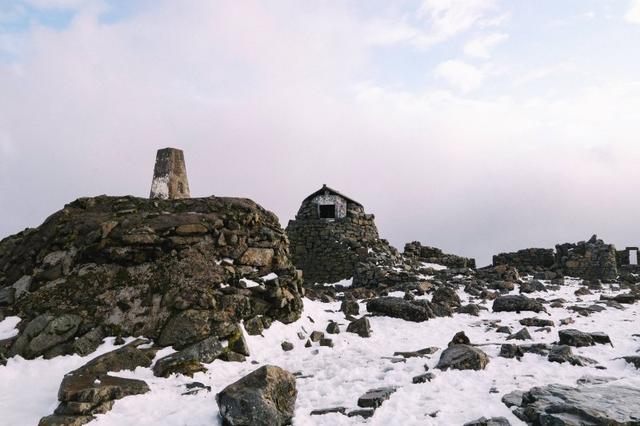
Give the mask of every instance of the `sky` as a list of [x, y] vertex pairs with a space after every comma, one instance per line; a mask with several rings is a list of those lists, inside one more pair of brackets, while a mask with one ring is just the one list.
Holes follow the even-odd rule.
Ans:
[[240, 1], [165, 0], [0, 0], [0, 238], [42, 223], [45, 218], [77, 197], [103, 194], [148, 196], [156, 150], [167, 146], [184, 149], [192, 196], [235, 196], [251, 198], [278, 215], [283, 226], [294, 216], [303, 198], [326, 184], [361, 202], [375, 217], [380, 234], [401, 250], [406, 242], [417, 240], [489, 264], [492, 254], [529, 247], [552, 247], [557, 243], [585, 240], [595, 233], [619, 247], [640, 245], [640, 0], [396, 0]]

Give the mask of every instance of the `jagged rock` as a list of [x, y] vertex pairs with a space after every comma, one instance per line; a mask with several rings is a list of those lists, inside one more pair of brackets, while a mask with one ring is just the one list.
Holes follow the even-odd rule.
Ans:
[[457, 309], [457, 313], [462, 313], [471, 315], [475, 316], [479, 316], [479, 315], [481, 308], [476, 304], [466, 304], [468, 305], [461, 306]]
[[322, 339], [324, 338], [324, 333], [320, 331], [313, 331], [310, 336], [310, 340], [313, 342], [318, 342]]
[[576, 347], [592, 346], [595, 344], [591, 335], [587, 333], [574, 329], [564, 329], [558, 331], [559, 337], [559, 343], [562, 345], [566, 345]]
[[533, 281], [524, 282], [520, 284], [520, 293], [531, 293], [536, 292], [547, 291], [547, 289], [545, 285], [539, 281], [537, 280], [531, 280]]
[[636, 369], [640, 369], [640, 356], [626, 356], [622, 358], [628, 363], [633, 364]]
[[319, 343], [321, 347], [322, 346], [329, 347], [333, 347], [334, 345], [332, 339], [328, 338], [322, 338]]
[[139, 349], [138, 347], [147, 341], [137, 340], [128, 345], [95, 358], [83, 366], [65, 375], [61, 383], [58, 393], [60, 403], [52, 415], [42, 418], [39, 424], [44, 426], [84, 424], [93, 419], [95, 414], [105, 413], [111, 409], [115, 400], [131, 395], [143, 394], [149, 391], [147, 384], [143, 381], [112, 376], [107, 373], [134, 369], [139, 366], [147, 367], [152, 363], [153, 351]]
[[538, 301], [522, 295], [507, 295], [503, 296], [500, 296], [494, 300], [493, 306], [492, 308], [494, 312], [511, 312], [532, 311], [538, 313], [546, 310], [545, 309], [542, 304]]
[[347, 332], [355, 333], [362, 337], [366, 338], [371, 336], [371, 326], [369, 321], [367, 317], [365, 316], [350, 323], [347, 328]]
[[[299, 318], [302, 306], [302, 278], [290, 261], [287, 238], [274, 215], [248, 199], [212, 197], [170, 200], [99, 196], [78, 199], [51, 216], [38, 229], [30, 229], [0, 241], [0, 291], [8, 294], [20, 287], [20, 297], [13, 297], [11, 312], [25, 320], [12, 353], [31, 358], [42, 355], [49, 356], [91, 350], [94, 344], [86, 339], [75, 345], [75, 340], [100, 327], [105, 335], [145, 336], [179, 349], [211, 336], [224, 340], [235, 333], [239, 323], [257, 316], [289, 323]], [[247, 287], [246, 279], [259, 285]]]
[[537, 343], [535, 344], [527, 344], [523, 345], [509, 344], [505, 344], [501, 345], [501, 349], [499, 355], [500, 357], [509, 358], [515, 358], [520, 359], [526, 353], [530, 353], [547, 356], [551, 348], [547, 344], [541, 343]]
[[470, 344], [470, 340], [463, 331], [461, 331], [456, 333], [452, 339], [448, 344], [449, 347], [453, 345], [468, 345]]
[[482, 417], [480, 418], [466, 423], [462, 426], [511, 426], [510, 422], [506, 418], [502, 417], [494, 417], [488, 418]]
[[352, 299], [346, 299], [341, 302], [340, 310], [346, 315], [350, 315], [355, 316], [359, 315], [359, 305], [357, 301]]
[[436, 377], [435, 376], [432, 372], [428, 372], [412, 378], [412, 383], [416, 384], [429, 382]]
[[512, 334], [507, 337], [507, 340], [514, 340], [512, 339], [519, 340], [532, 340], [532, 338], [527, 328], [522, 329], [516, 333]]
[[286, 341], [284, 341], [281, 343], [281, 347], [283, 351], [290, 351], [294, 349], [294, 345], [290, 342]]
[[359, 407], [364, 408], [371, 408], [375, 409], [379, 407], [385, 400], [389, 399], [390, 395], [394, 393], [397, 389], [394, 387], [384, 387], [382, 388], [372, 389], [368, 391], [363, 395], [359, 398], [357, 403]]
[[444, 304], [448, 305], [452, 307], [461, 307], [461, 302], [459, 297], [455, 291], [449, 287], [441, 286], [433, 293], [432, 303], [439, 304]]
[[206, 371], [202, 363], [211, 363], [227, 350], [215, 337], [209, 337], [177, 352], [168, 355], [157, 360], [153, 368], [154, 375], [160, 377], [167, 377], [173, 373], [183, 374], [192, 377], [195, 372]]
[[408, 321], [419, 322], [425, 321], [434, 317], [433, 312], [429, 310], [427, 306], [418, 303], [414, 301], [406, 301], [402, 298], [385, 296], [370, 300], [367, 304], [367, 310], [373, 314], [386, 316], [403, 319]]
[[547, 359], [551, 362], [565, 363], [566, 362], [576, 366], [585, 366], [591, 364], [596, 364], [596, 361], [582, 356], [574, 355], [572, 351], [570, 346], [564, 345], [556, 345], [552, 346]]
[[333, 321], [330, 321], [326, 328], [326, 332], [330, 334], [338, 334], [340, 333], [340, 329], [338, 323], [337, 323]]
[[640, 389], [626, 386], [616, 385], [587, 386], [573, 387], [556, 384], [552, 384], [541, 387], [535, 387], [524, 393], [520, 399], [518, 395], [502, 398], [513, 402], [517, 408], [513, 411], [517, 417], [529, 424], [569, 426], [576, 425], [607, 425], [634, 426], [640, 424], [640, 415], [637, 408], [640, 404]]
[[276, 366], [266, 365], [258, 369], [227, 387], [217, 394], [216, 398], [224, 424], [239, 426], [280, 426], [290, 424], [293, 417], [297, 394], [295, 378], [292, 374]]
[[443, 370], [451, 369], [464, 370], [481, 370], [485, 368], [489, 361], [488, 357], [484, 352], [477, 348], [472, 346], [461, 344], [454, 344], [445, 349], [441, 355], [436, 368]]

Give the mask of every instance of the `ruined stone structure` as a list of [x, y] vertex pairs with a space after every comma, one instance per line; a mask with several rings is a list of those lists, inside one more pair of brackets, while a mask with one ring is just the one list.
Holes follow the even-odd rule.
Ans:
[[150, 194], [150, 198], [171, 199], [175, 199], [190, 198], [190, 193], [183, 151], [175, 148], [165, 148], [157, 151], [156, 160]]
[[623, 250], [617, 251], [616, 254], [617, 266], [619, 270], [623, 270], [629, 272], [636, 273], [640, 273], [640, 267], [639, 263], [640, 257], [640, 252], [638, 247], [627, 247]]
[[595, 235], [587, 242], [582, 241], [575, 244], [567, 243], [556, 246], [556, 263], [565, 275], [579, 277], [586, 279], [614, 279], [618, 276], [616, 254], [616, 250], [614, 245], [605, 243]]
[[536, 248], [528, 248], [516, 252], [506, 253], [502, 253], [493, 256], [493, 266], [506, 265], [516, 267], [522, 272], [527, 272], [532, 271], [538, 268], [547, 269], [551, 268], [555, 264], [556, 260], [554, 249]]
[[475, 259], [462, 257], [456, 255], [443, 253], [441, 249], [427, 246], [423, 246], [420, 242], [414, 241], [405, 245], [404, 252], [404, 256], [405, 256], [419, 260], [423, 262], [437, 264], [445, 266], [449, 268], [470, 268], [475, 269], [476, 266]]
[[248, 199], [211, 197], [171, 200], [100, 196], [78, 199], [51, 216], [37, 229], [29, 229], [0, 241], [0, 316], [18, 315], [22, 319], [19, 336], [0, 343], [0, 355], [20, 355], [27, 358], [74, 353], [90, 353], [105, 336], [143, 336], [154, 339], [158, 345], [180, 348], [212, 336], [221, 340], [237, 336], [240, 321], [259, 318], [264, 324], [276, 320], [288, 323], [297, 319], [301, 314], [303, 289], [301, 278], [290, 260], [287, 239], [275, 215]]
[[305, 283], [330, 283], [353, 277], [356, 266], [359, 261], [366, 258], [369, 250], [373, 246], [380, 244], [373, 214], [366, 214], [362, 204], [324, 185], [321, 189], [313, 193], [304, 199], [295, 219], [290, 221], [286, 229], [289, 238], [292, 258], [295, 265], [303, 271]]

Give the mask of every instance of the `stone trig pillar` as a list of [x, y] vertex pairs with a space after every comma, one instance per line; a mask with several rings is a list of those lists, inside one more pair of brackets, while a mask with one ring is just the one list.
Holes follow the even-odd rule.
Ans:
[[154, 173], [150, 194], [150, 198], [173, 199], [190, 198], [190, 192], [187, 177], [183, 151], [179, 149], [171, 148], [165, 148], [157, 151]]

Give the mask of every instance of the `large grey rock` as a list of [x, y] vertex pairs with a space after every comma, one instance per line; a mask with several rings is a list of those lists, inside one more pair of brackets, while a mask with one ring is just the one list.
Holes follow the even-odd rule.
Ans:
[[267, 365], [258, 369], [222, 390], [216, 397], [224, 425], [235, 426], [278, 426], [290, 424], [293, 417], [297, 393], [294, 375], [276, 366]]
[[565, 345], [577, 347], [591, 346], [594, 345], [593, 338], [587, 333], [574, 329], [564, 329], [558, 331], [559, 337], [559, 342], [561, 345]]
[[386, 316], [403, 319], [408, 321], [419, 322], [425, 321], [435, 316], [428, 306], [411, 301], [407, 301], [401, 298], [387, 296], [370, 300], [367, 304], [367, 310], [373, 314]]
[[443, 370], [451, 369], [462, 370], [481, 370], [485, 368], [489, 361], [488, 356], [481, 350], [473, 346], [461, 344], [453, 344], [443, 351], [436, 367], [437, 368]]
[[347, 332], [355, 333], [362, 337], [366, 338], [371, 336], [371, 326], [369, 321], [366, 316], [359, 319], [353, 321], [349, 324], [347, 328]]
[[[524, 393], [514, 412], [517, 417], [531, 425], [576, 426], [590, 425], [595, 426], [636, 426], [640, 424], [640, 389], [626, 386], [614, 385], [588, 386], [573, 387], [556, 384], [552, 384], [542, 387], [535, 387]], [[510, 398], [506, 395], [503, 400], [515, 401], [519, 398]]]
[[545, 309], [542, 304], [538, 301], [522, 295], [506, 295], [497, 297], [494, 301], [492, 308], [494, 312], [511, 312], [532, 311], [538, 313], [546, 310]]
[[160, 377], [167, 377], [173, 373], [177, 373], [191, 376], [196, 372], [205, 370], [203, 363], [211, 363], [221, 355], [225, 351], [225, 347], [214, 337], [210, 337], [177, 352], [168, 355], [157, 360], [153, 368], [154, 375]]

